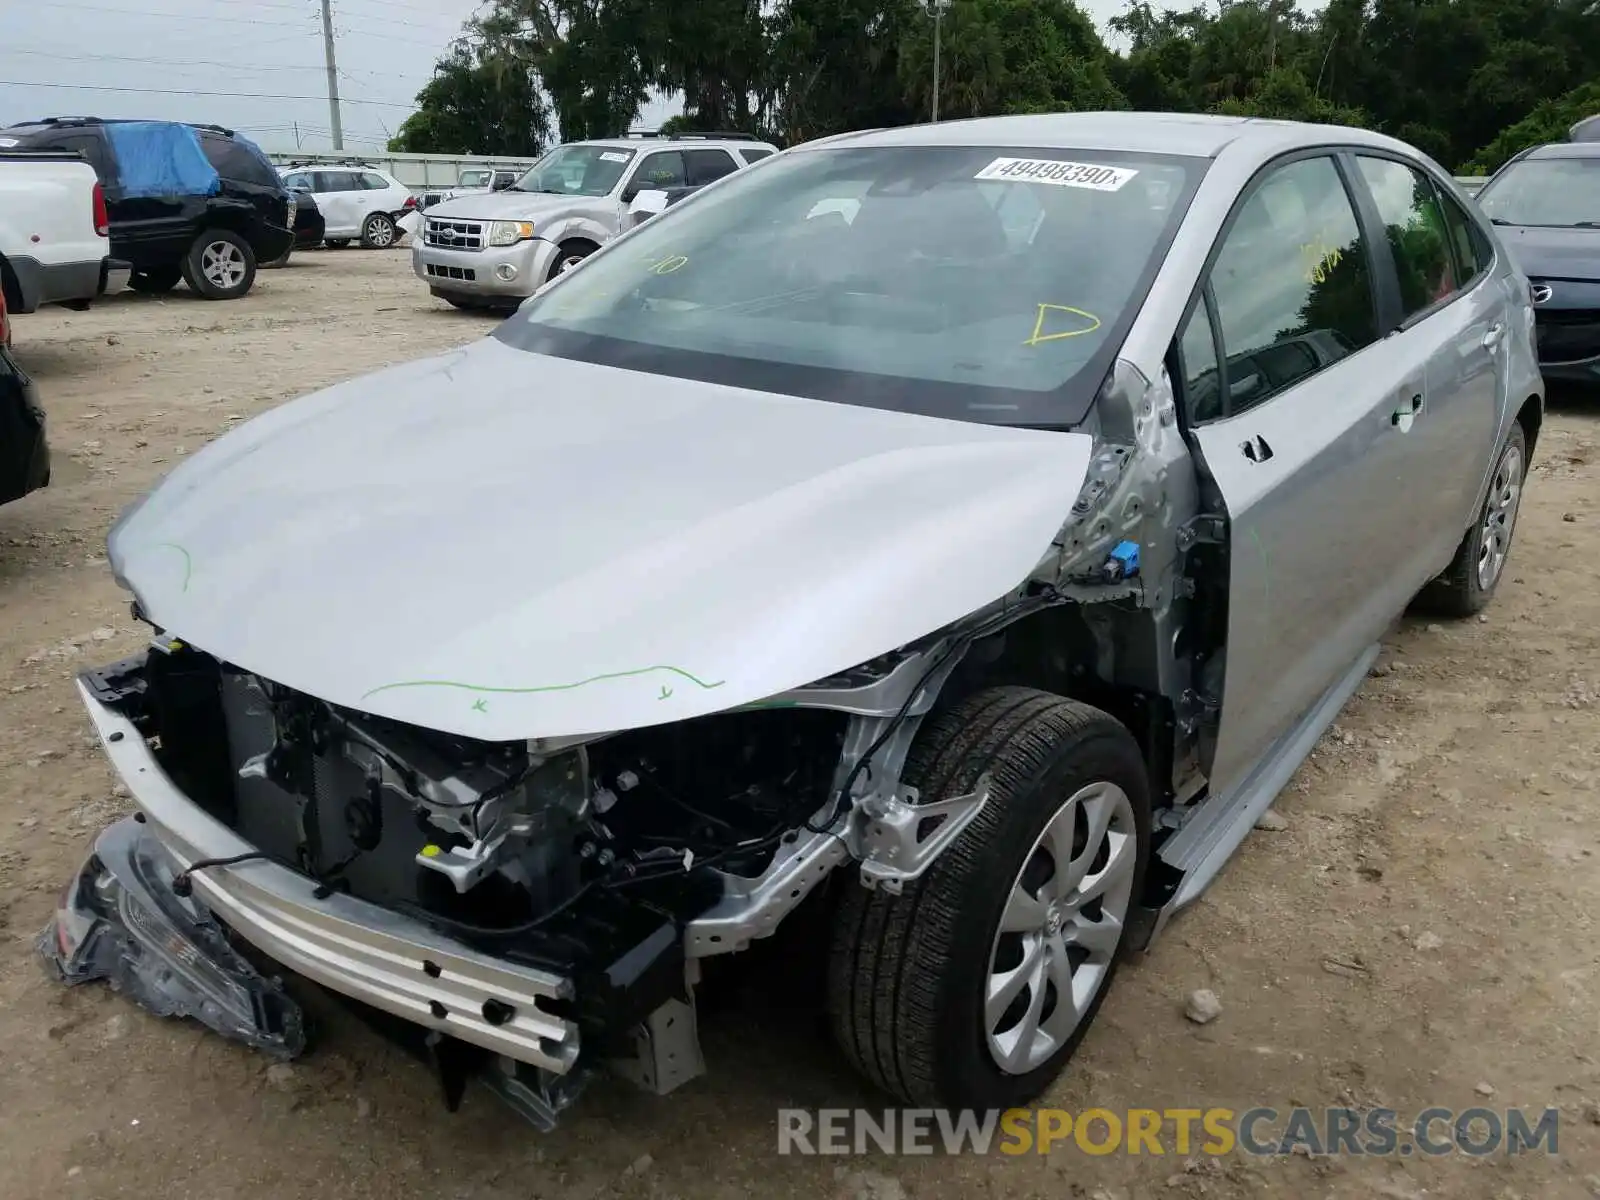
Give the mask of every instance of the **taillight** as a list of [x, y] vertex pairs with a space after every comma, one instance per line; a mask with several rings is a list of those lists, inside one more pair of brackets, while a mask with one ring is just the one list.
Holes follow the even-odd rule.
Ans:
[[93, 216], [96, 234], [106, 238], [109, 234], [109, 217], [103, 187], [97, 180], [93, 189]]
[[409, 211], [416, 208], [418, 204], [417, 196], [412, 195], [408, 195], [403, 206], [404, 209]]

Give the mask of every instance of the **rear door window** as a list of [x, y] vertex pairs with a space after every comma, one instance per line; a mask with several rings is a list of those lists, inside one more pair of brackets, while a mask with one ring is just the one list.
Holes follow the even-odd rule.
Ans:
[[688, 186], [703, 186], [733, 173], [738, 167], [731, 154], [722, 149], [697, 149], [684, 152]]
[[1403, 313], [1405, 320], [1446, 300], [1458, 290], [1448, 229], [1436, 190], [1424, 174], [1407, 165], [1393, 160], [1357, 155], [1358, 167], [1372, 194], [1385, 229], [1399, 279]]
[[1448, 195], [1441, 194], [1440, 199], [1443, 206], [1445, 221], [1455, 253], [1460, 278], [1463, 288], [1488, 269], [1493, 259], [1493, 251], [1482, 231], [1458, 202]]
[[686, 186], [687, 176], [683, 153], [679, 151], [652, 152], [643, 159], [634, 178], [635, 184], [648, 189], [676, 188]]
[[[1289, 163], [1274, 170], [1247, 198], [1223, 243], [1209, 277], [1223, 346], [1223, 383], [1219, 416], [1235, 415], [1265, 401], [1377, 339], [1377, 321], [1368, 251], [1349, 195], [1332, 158], [1318, 156]], [[1204, 308], [1197, 308], [1195, 320], [1205, 321]]]
[[325, 171], [316, 173], [318, 184], [316, 191], [326, 193], [348, 192], [363, 190], [356, 173], [347, 171]]

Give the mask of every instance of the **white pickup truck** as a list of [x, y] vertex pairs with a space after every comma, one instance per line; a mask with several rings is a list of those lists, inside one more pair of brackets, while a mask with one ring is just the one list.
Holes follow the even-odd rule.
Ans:
[[10, 150], [0, 144], [0, 279], [7, 308], [12, 314], [32, 312], [47, 303], [83, 308], [99, 296], [120, 290], [128, 281], [129, 265], [109, 256], [108, 217], [104, 195], [94, 168], [79, 155], [67, 152]]

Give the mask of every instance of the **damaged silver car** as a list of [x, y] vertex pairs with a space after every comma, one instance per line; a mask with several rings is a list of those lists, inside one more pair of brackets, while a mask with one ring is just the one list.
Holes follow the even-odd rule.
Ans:
[[887, 1093], [916, 1104], [997, 1108], [1029, 1102], [1061, 1072], [1107, 997], [1118, 964], [1207, 887], [1369, 669], [1381, 634], [1414, 602], [1454, 616], [1480, 611], [1501, 580], [1543, 407], [1527, 283], [1441, 167], [1399, 142], [1367, 131], [1217, 117], [1069, 113], [942, 124], [829, 138], [722, 180], [595, 253], [477, 344], [336, 386], [258, 417], [196, 453], [119, 519], [109, 561], [153, 635], [145, 653], [81, 676], [82, 699], [139, 813], [104, 832], [41, 945], [66, 981], [111, 978], [142, 1002], [287, 1057], [304, 1046], [303, 978], [415, 1031], [451, 1091], [476, 1078], [546, 1128], [602, 1067], [664, 1095], [701, 1072], [695, 990], [708, 961], [784, 934], [802, 909], [831, 928], [826, 1001], [845, 1056]]

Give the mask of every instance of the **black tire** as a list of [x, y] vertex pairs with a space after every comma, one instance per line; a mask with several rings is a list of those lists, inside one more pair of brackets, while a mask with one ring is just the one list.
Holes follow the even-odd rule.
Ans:
[[547, 282], [597, 251], [600, 247], [593, 242], [583, 239], [570, 239], [560, 245], [558, 254], [547, 275]]
[[[229, 230], [214, 229], [204, 232], [195, 239], [182, 264], [184, 279], [193, 291], [208, 300], [229, 300], [241, 297], [251, 290], [257, 270], [257, 262], [252, 248], [242, 236]], [[212, 256], [217, 256], [219, 262], [214, 265]]]
[[366, 249], [391, 249], [399, 241], [400, 231], [391, 215], [381, 212], [376, 212], [369, 215], [363, 223], [360, 240], [362, 247]]
[[350, 245], [350, 239], [346, 238], [337, 238], [333, 239], [325, 239], [324, 246], [328, 249], [344, 249]]
[[129, 280], [129, 287], [134, 291], [143, 294], [165, 294], [175, 288], [183, 276], [182, 268], [174, 266], [132, 271]]
[[[1463, 538], [1449, 567], [1419, 593], [1412, 607], [1415, 613], [1451, 619], [1460, 619], [1476, 615], [1488, 605], [1504, 575], [1520, 509], [1521, 492], [1527, 477], [1527, 451], [1525, 431], [1518, 422], [1497, 453], [1494, 471], [1485, 501]], [[1510, 463], [1514, 463], [1515, 478], [1511, 480], [1516, 494], [1507, 519], [1503, 520], [1504, 540], [1499, 564], [1485, 587], [1478, 568], [1485, 557], [1485, 547], [1492, 511], [1503, 511], [1504, 477]]]
[[1029, 688], [1005, 687], [980, 691], [930, 719], [919, 733], [907, 761], [904, 781], [929, 799], [969, 793], [984, 772], [991, 773], [992, 796], [983, 811], [917, 882], [897, 897], [847, 881], [838, 907], [828, 981], [830, 1021], [846, 1057], [871, 1083], [905, 1102], [920, 1105], [990, 1109], [1024, 1105], [1042, 1093], [1061, 1072], [1090, 1026], [1111, 985], [1126, 939], [1126, 922], [1097, 993], [1074, 1031], [1034, 1069], [1015, 1075], [1002, 1071], [990, 1054], [983, 1019], [984, 995], [1001, 918], [1013, 884], [1031, 859], [1040, 835], [1064, 802], [1088, 784], [1104, 780], [1120, 787], [1130, 801], [1135, 848], [1130, 908], [1140, 897], [1150, 846], [1149, 789], [1141, 754], [1131, 734], [1110, 715], [1083, 704]]
[[293, 253], [293, 246], [273, 261], [258, 263], [259, 269], [275, 269], [285, 267], [289, 262]]

